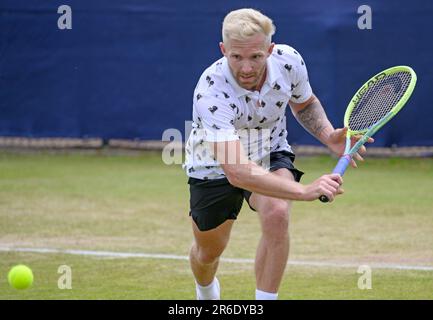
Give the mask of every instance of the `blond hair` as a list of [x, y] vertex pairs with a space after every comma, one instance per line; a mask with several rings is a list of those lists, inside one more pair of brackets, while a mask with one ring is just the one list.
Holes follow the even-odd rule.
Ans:
[[231, 39], [240, 41], [245, 40], [254, 35], [261, 33], [265, 35], [268, 44], [270, 44], [272, 36], [275, 32], [275, 27], [272, 20], [258, 11], [253, 9], [246, 8], [244, 9], [234, 10], [227, 14], [223, 21], [222, 34], [223, 42], [226, 43]]

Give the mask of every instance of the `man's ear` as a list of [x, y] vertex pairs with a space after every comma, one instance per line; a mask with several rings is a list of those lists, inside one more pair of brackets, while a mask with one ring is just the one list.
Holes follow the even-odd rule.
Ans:
[[223, 42], [220, 42], [219, 45], [221, 52], [225, 57], [226, 54], [226, 49]]
[[275, 44], [275, 43], [272, 42], [268, 49], [268, 51], [267, 51], [269, 55], [272, 54]]

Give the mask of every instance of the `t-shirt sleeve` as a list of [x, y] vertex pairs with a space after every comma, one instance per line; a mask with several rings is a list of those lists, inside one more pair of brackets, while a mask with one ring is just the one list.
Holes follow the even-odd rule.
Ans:
[[200, 123], [200, 130], [203, 130], [203, 137], [204, 141], [213, 142], [218, 142], [239, 140], [239, 137], [235, 128], [234, 123], [236, 116], [234, 108], [231, 107], [227, 100], [223, 100], [215, 97], [205, 96], [199, 99], [195, 104], [195, 110]]
[[295, 103], [302, 103], [308, 100], [312, 95], [312, 89], [309, 82], [307, 68], [305, 63], [303, 59], [298, 52], [296, 58], [299, 58], [298, 62], [299, 62], [296, 66], [295, 70], [296, 72], [295, 76], [296, 82], [294, 87], [292, 90], [292, 96], [290, 100]]

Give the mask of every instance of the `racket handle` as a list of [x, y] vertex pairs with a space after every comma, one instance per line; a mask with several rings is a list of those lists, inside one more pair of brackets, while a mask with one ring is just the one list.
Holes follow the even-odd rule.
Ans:
[[337, 173], [338, 174], [341, 176], [343, 176], [347, 168], [351, 161], [351, 156], [349, 155], [343, 155], [339, 160], [336, 166], [333, 171], [333, 174]]
[[319, 198], [319, 200], [324, 203], [330, 202], [329, 201], [329, 200], [327, 196], [323, 195], [322, 194]]
[[[347, 168], [351, 161], [351, 156], [349, 155], [343, 155], [339, 160], [336, 166], [333, 171], [334, 175], [336, 173], [340, 175], [341, 176], [343, 176]], [[324, 203], [329, 202], [329, 200], [327, 196], [323, 195], [322, 194], [319, 198], [320, 201]]]

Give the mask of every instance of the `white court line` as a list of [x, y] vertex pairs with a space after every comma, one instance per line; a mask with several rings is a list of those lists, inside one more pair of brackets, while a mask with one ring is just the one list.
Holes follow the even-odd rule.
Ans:
[[[66, 249], [42, 248], [27, 248], [5, 247], [0, 247], [0, 252], [18, 252], [41, 253], [67, 254], [74, 255], [91, 256], [111, 258], [134, 258], [157, 259], [182, 260], [188, 260], [187, 256], [174, 255], [168, 254], [133, 253], [117, 252], [80, 250]], [[345, 268], [357, 268], [364, 263], [354, 264], [356, 263], [332, 262], [310, 261], [289, 260], [288, 265], [318, 267]], [[374, 263], [365, 263], [372, 268], [381, 269], [402, 270], [433, 271], [433, 266], [400, 265], [396, 264]], [[254, 263], [254, 259], [222, 258], [221, 261], [240, 264], [250, 264]]]

